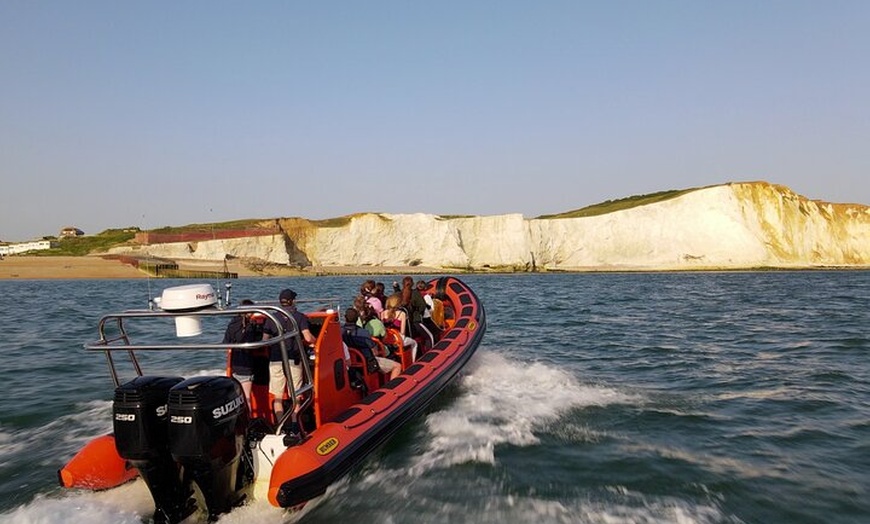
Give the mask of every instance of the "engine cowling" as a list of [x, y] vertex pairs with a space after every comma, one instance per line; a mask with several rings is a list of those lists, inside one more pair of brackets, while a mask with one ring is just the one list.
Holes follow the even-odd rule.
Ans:
[[252, 465], [245, 439], [249, 416], [244, 394], [239, 382], [232, 378], [219, 376], [205, 376], [191, 378], [175, 385], [169, 392], [168, 412], [169, 418], [169, 445], [172, 458], [183, 466], [185, 477], [196, 483], [202, 493], [210, 518], [230, 510], [245, 499], [252, 481]]
[[154, 520], [158, 523], [181, 521], [193, 511], [189, 482], [184, 480], [179, 465], [171, 456], [169, 442], [169, 427], [168, 398], [170, 390], [185, 379], [178, 377], [140, 376], [116, 388], [113, 403], [113, 424], [116, 448], [119, 455], [137, 469], [148, 487], [155, 504]]

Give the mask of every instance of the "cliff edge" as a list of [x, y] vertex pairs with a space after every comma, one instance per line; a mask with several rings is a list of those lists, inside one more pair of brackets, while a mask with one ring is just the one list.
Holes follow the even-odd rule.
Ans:
[[870, 268], [870, 206], [812, 201], [782, 186], [761, 182], [740, 182], [684, 191], [670, 199], [595, 216], [575, 218], [525, 218], [520, 214], [451, 218], [428, 214], [365, 213], [317, 223], [301, 218], [276, 219], [275, 234], [186, 242], [172, 242], [114, 248], [111, 253], [183, 259], [222, 261], [229, 257], [300, 268], [357, 267], [425, 267], [437, 270], [562, 271], [618, 270], [671, 270], [834, 267]]

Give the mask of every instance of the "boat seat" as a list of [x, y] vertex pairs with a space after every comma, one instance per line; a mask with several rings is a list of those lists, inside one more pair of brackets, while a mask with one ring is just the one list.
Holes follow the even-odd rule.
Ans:
[[[368, 392], [378, 388], [382, 385], [382, 373], [376, 371], [372, 373], [368, 372], [366, 361], [361, 351], [353, 347], [348, 347], [351, 357], [351, 361], [349, 367], [349, 374], [352, 372], [362, 379]], [[362, 389], [356, 387], [353, 389]]]
[[388, 345], [395, 348], [394, 354], [399, 360], [403, 371], [413, 364], [413, 356], [410, 351], [406, 350], [403, 339], [399, 331], [393, 328], [388, 328], [385, 335], [382, 340], [376, 340], [381, 346]]

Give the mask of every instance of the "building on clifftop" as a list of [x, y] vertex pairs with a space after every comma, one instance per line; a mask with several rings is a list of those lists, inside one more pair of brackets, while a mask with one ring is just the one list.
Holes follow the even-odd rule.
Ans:
[[63, 238], [75, 237], [84, 235], [83, 231], [75, 227], [64, 227], [60, 232], [58, 237]]

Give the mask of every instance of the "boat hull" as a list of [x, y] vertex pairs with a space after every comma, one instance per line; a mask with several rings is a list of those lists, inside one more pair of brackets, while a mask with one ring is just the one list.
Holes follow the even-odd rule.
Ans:
[[485, 333], [485, 313], [474, 292], [458, 279], [446, 277], [430, 284], [435, 287], [435, 295], [448, 303], [454, 312], [451, 324], [437, 344], [400, 375], [312, 433], [306, 442], [288, 449], [278, 458], [272, 471], [268, 499], [274, 505], [286, 508], [294, 507], [324, 493], [328, 486], [358, 465], [372, 451], [384, 442], [408, 421], [425, 409], [432, 400], [459, 372], [473, 355]]

